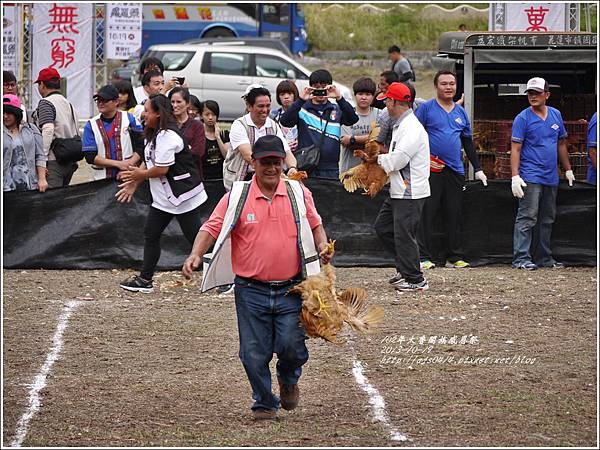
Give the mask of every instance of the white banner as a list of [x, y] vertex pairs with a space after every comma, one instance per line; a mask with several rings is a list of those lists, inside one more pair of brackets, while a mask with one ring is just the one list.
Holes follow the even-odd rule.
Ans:
[[505, 3], [505, 27], [503, 31], [545, 32], [553, 32], [568, 31], [568, 25], [566, 19], [566, 3]]
[[19, 60], [18, 49], [20, 49], [18, 42], [18, 38], [20, 34], [18, 31], [18, 9], [16, 5], [6, 6], [2, 5], [3, 34], [3, 56], [2, 69], [13, 72], [18, 80], [20, 79], [19, 68]]
[[106, 58], [126, 60], [132, 58], [139, 58], [141, 49], [142, 31], [142, 3], [108, 3], [106, 13]]
[[[35, 81], [40, 70], [47, 67], [54, 67], [62, 77], [67, 79], [67, 98], [73, 105], [81, 119], [92, 117], [93, 111], [91, 99], [94, 93], [93, 76], [93, 41], [95, 34], [93, 28], [93, 7], [91, 3], [50, 3], [46, 4], [34, 3], [33, 8], [33, 45], [32, 80]], [[34, 85], [32, 107], [36, 108], [41, 97]]]

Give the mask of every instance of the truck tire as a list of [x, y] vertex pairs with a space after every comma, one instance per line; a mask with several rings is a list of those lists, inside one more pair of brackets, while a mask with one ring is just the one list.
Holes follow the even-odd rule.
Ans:
[[230, 30], [226, 28], [222, 27], [217, 27], [209, 30], [205, 32], [202, 36], [202, 38], [228, 37], [235, 37], [235, 34]]

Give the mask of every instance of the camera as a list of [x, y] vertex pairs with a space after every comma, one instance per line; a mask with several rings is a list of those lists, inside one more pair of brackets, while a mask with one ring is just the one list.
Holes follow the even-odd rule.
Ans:
[[315, 89], [312, 91], [312, 95], [315, 96], [327, 96], [327, 90], [323, 88], [321, 89]]
[[179, 85], [183, 85], [185, 81], [185, 77], [176, 77], [176, 78], [178, 81]]

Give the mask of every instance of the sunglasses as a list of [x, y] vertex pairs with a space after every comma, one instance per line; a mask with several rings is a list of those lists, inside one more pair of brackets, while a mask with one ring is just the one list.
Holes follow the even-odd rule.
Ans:
[[108, 99], [110, 100], [99, 98], [99, 97], [94, 100], [99, 104], [107, 103], [111, 101], [118, 101], [115, 99]]

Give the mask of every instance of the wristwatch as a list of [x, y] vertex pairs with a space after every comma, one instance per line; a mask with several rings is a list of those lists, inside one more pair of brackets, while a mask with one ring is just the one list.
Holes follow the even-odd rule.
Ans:
[[355, 144], [356, 144], [356, 140], [354, 136], [351, 136], [349, 142], [349, 143], [351, 146]]

